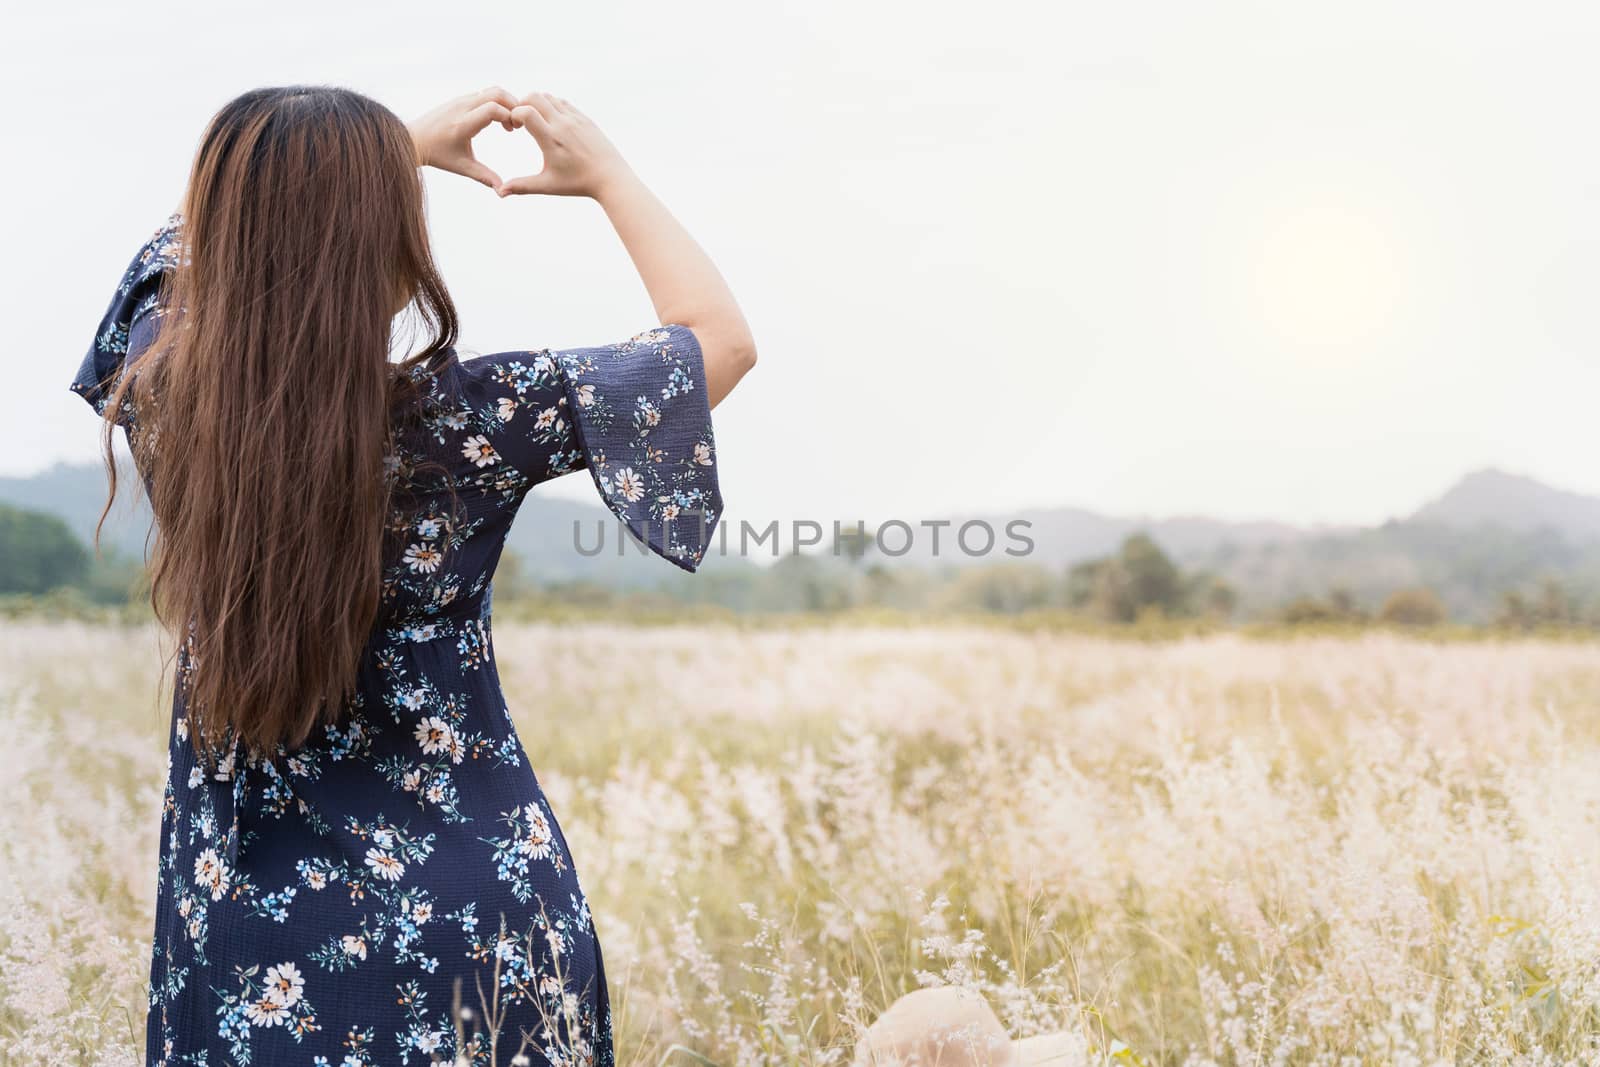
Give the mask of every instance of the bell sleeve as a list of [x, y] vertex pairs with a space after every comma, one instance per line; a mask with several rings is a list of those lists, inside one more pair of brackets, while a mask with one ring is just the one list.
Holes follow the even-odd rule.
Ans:
[[102, 414], [127, 362], [145, 349], [155, 335], [160, 285], [163, 275], [178, 264], [180, 215], [174, 214], [140, 247], [125, 270], [69, 388]]
[[567, 410], [573, 425], [577, 457], [588, 469], [604, 503], [630, 532], [657, 554], [691, 573], [701, 565], [723, 510], [702, 354], [697, 338], [688, 327], [673, 324], [645, 331], [626, 341], [605, 346], [551, 351]]

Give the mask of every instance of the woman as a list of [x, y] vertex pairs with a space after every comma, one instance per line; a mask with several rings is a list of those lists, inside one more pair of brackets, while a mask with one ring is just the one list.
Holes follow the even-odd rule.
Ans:
[[[489, 623], [490, 583], [512, 516], [534, 484], [586, 466], [607, 506], [659, 555], [692, 572], [700, 563], [720, 509], [709, 411], [755, 362], [750, 332], [717, 270], [586, 116], [560, 97], [492, 89], [448, 102], [408, 127], [377, 102], [341, 88], [291, 87], [250, 91], [224, 106], [206, 129], [181, 207], [133, 257], [72, 387], [102, 413], [109, 474], [113, 426], [123, 426], [156, 517], [151, 600], [175, 640], [176, 672], [149, 1001], [147, 1061], [162, 1064], [406, 1064], [464, 1056], [472, 1062], [611, 1063], [612, 1032], [601, 952], [566, 841], [516, 734], [498, 682]], [[458, 357], [456, 312], [429, 253], [419, 164], [469, 176], [501, 194], [587, 195], [600, 203], [631, 256], [663, 324], [604, 347]], [[544, 158], [538, 174], [504, 181], [472, 157], [471, 138], [493, 123], [531, 134]], [[393, 319], [407, 308], [426, 331], [418, 353], [390, 360]]]

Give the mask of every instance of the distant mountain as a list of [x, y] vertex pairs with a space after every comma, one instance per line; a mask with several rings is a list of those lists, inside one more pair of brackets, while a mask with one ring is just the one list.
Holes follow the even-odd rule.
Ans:
[[[948, 517], [937, 533], [937, 553], [933, 529], [913, 523], [910, 549], [898, 555], [879, 554], [869, 550], [871, 561], [888, 565], [950, 566], [976, 562], [996, 562], [1013, 558], [1002, 554], [1007, 546], [1021, 546], [1017, 538], [1024, 537], [1034, 545], [1026, 558], [1029, 563], [1052, 568], [1062, 567], [1111, 553], [1130, 535], [1141, 531], [1154, 537], [1168, 553], [1181, 559], [1205, 555], [1226, 546], [1242, 547], [1289, 542], [1344, 529], [1335, 527], [1311, 528], [1270, 521], [1237, 522], [1196, 516], [1164, 518], [1113, 517], [1077, 507], [1027, 509], [1009, 514], [972, 514]], [[988, 558], [967, 557], [958, 544], [957, 533], [966, 523], [982, 522], [994, 531], [997, 547]], [[905, 533], [888, 527], [880, 533], [883, 543], [892, 550], [901, 548]], [[981, 545], [985, 536], [975, 528], [969, 535], [971, 546]], [[1009, 524], [1024, 522], [1015, 536], [1008, 536]]]
[[1412, 521], [1436, 523], [1454, 527], [1492, 526], [1524, 531], [1548, 529], [1575, 541], [1600, 540], [1600, 498], [1553, 488], [1533, 479], [1494, 469], [1484, 469], [1467, 475], [1440, 497], [1426, 504], [1412, 516]]
[[[691, 577], [640, 554], [632, 545], [618, 558], [616, 523], [602, 506], [535, 492], [523, 506], [507, 539], [526, 576], [542, 581], [586, 581], [616, 589], [659, 588], [678, 600], [715, 602], [741, 610], [786, 610], [785, 604], [831, 604], [839, 588], [881, 563], [900, 576], [934, 573], [975, 562], [1006, 563], [1015, 558], [998, 553], [973, 560], [954, 546], [955, 530], [974, 517], [990, 523], [1004, 547], [1006, 523], [1025, 519], [1035, 549], [1025, 562], [1059, 578], [1073, 564], [1112, 553], [1131, 533], [1147, 532], [1186, 569], [1211, 571], [1235, 589], [1243, 618], [1269, 614], [1288, 600], [1342, 589], [1373, 609], [1396, 588], [1428, 585], [1445, 601], [1454, 619], [1491, 619], [1507, 590], [1531, 591], [1552, 577], [1585, 602], [1600, 603], [1600, 498], [1555, 489], [1528, 478], [1486, 469], [1469, 475], [1408, 517], [1375, 527], [1302, 527], [1277, 522], [1232, 522], [1201, 517], [1135, 518], [1109, 516], [1079, 508], [1034, 509], [1011, 515], [952, 517], [940, 533], [941, 552], [933, 556], [930, 531], [915, 528], [912, 551], [894, 558], [870, 552], [863, 569], [823, 551], [763, 568], [743, 558], [709, 555], [700, 575]], [[60, 515], [87, 544], [105, 498], [103, 470], [91, 464], [59, 464], [33, 476], [0, 478], [0, 501]], [[132, 508], [136, 486], [130, 469], [126, 489], [106, 525], [105, 544], [141, 559], [148, 517], [142, 499]], [[576, 545], [592, 547], [603, 530], [604, 552], [585, 556]]]
[[1531, 595], [1545, 579], [1555, 579], [1586, 604], [1600, 596], [1600, 540], [1574, 542], [1548, 527], [1522, 531], [1495, 524], [1461, 526], [1412, 519], [1332, 537], [1311, 538], [1242, 550], [1222, 551], [1187, 561], [1190, 565], [1214, 572], [1237, 591], [1242, 613], [1253, 616], [1300, 597], [1320, 597], [1341, 589], [1369, 609], [1376, 609], [1389, 594], [1400, 588], [1424, 586], [1436, 591], [1456, 620], [1485, 621], [1493, 617], [1505, 592], [1515, 590]]
[[1236, 544], [1186, 558], [1187, 563], [1214, 571], [1237, 590], [1244, 613], [1258, 613], [1297, 597], [1322, 595], [1340, 588], [1373, 609], [1394, 589], [1423, 585], [1437, 592], [1454, 618], [1480, 622], [1493, 617], [1505, 592], [1516, 590], [1530, 595], [1546, 578], [1558, 581], [1582, 603], [1600, 598], [1600, 499], [1551, 487], [1530, 478], [1490, 469], [1473, 472], [1408, 517], [1373, 527], [1244, 547]]
[[[1160, 518], [1114, 517], [1076, 508], [1028, 510], [1006, 518], [990, 516], [986, 519], [1002, 533], [1009, 518], [1024, 519], [1032, 525], [1026, 534], [1035, 542], [1030, 562], [1047, 566], [1064, 566], [1112, 553], [1130, 534], [1146, 532], [1177, 559], [1189, 559], [1229, 547], [1243, 548], [1292, 542], [1330, 532], [1335, 528], [1310, 528], [1269, 521], [1238, 522], [1195, 516]], [[941, 555], [946, 560], [959, 560], [960, 552]]]
[[[1269, 556], [1282, 556], [1289, 545], [1338, 541], [1358, 536], [1364, 528], [1353, 526], [1309, 527], [1274, 521], [1235, 522], [1204, 517], [1116, 517], [1077, 507], [1030, 509], [1010, 515], [973, 515], [953, 517], [940, 539], [939, 563], [968, 562], [958, 550], [952, 550], [953, 531], [966, 521], [984, 520], [1002, 535], [1008, 522], [1020, 519], [1029, 523], [1027, 534], [1036, 544], [1029, 561], [1052, 568], [1108, 554], [1133, 532], [1149, 533], [1172, 557], [1185, 561], [1241, 556], [1259, 550]], [[1487, 469], [1468, 474], [1446, 492], [1400, 522], [1457, 529], [1493, 527], [1516, 532], [1548, 531], [1577, 544], [1600, 539], [1600, 498], [1553, 488], [1528, 477]], [[928, 565], [934, 561], [929, 535], [919, 529], [911, 551], [881, 561]]]
[[1027, 562], [1054, 570], [1112, 553], [1130, 533], [1146, 532], [1186, 569], [1211, 571], [1235, 589], [1244, 616], [1257, 616], [1298, 597], [1317, 597], [1339, 588], [1372, 609], [1398, 588], [1427, 585], [1438, 593], [1456, 619], [1491, 619], [1507, 590], [1533, 591], [1546, 577], [1559, 580], [1581, 599], [1600, 598], [1600, 499], [1552, 488], [1532, 479], [1493, 470], [1473, 472], [1412, 515], [1374, 527], [1304, 527], [1272, 522], [1229, 522], [1201, 517], [1136, 519], [1107, 516], [1076, 508], [1038, 509], [1004, 517], [982, 516], [955, 518], [940, 539], [943, 550], [935, 560], [921, 531], [915, 550], [881, 563], [958, 565], [968, 561], [950, 546], [952, 531], [969, 518], [982, 518], [1001, 532], [1009, 519], [1027, 519], [1035, 548]]

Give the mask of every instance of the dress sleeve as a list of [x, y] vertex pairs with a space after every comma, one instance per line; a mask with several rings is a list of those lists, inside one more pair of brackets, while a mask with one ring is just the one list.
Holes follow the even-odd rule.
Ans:
[[69, 389], [83, 397], [101, 415], [117, 384], [125, 364], [147, 347], [155, 333], [160, 285], [163, 275], [178, 264], [180, 215], [174, 214], [140, 247], [125, 270]]
[[494, 417], [480, 449], [520, 471], [528, 486], [587, 466], [604, 503], [638, 539], [660, 556], [690, 572], [699, 568], [723, 510], [701, 348], [692, 330], [679, 324], [644, 331], [623, 342], [594, 347], [485, 355], [466, 362], [485, 394], [475, 408]]

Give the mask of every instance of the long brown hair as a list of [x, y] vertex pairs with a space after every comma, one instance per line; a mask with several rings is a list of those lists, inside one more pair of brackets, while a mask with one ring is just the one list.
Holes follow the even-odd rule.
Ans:
[[[134, 444], [158, 529], [149, 568], [153, 609], [188, 652], [183, 683], [196, 747], [237, 739], [256, 750], [300, 745], [319, 724], [334, 722], [350, 694], [380, 603], [385, 522], [394, 486], [383, 465], [395, 439], [394, 406], [419, 394], [414, 368], [439, 366], [457, 336], [457, 313], [430, 254], [415, 146], [405, 125], [389, 109], [358, 93], [331, 87], [294, 86], [250, 91], [226, 104], [209, 123], [193, 164], [182, 214], [180, 265], [162, 280], [160, 328], [136, 374], [125, 374], [106, 406], [105, 454], [111, 485], [107, 512], [117, 489], [110, 428], [130, 389], [138, 427]], [[418, 353], [398, 363], [390, 359], [395, 312], [404, 305], [431, 335]]]

